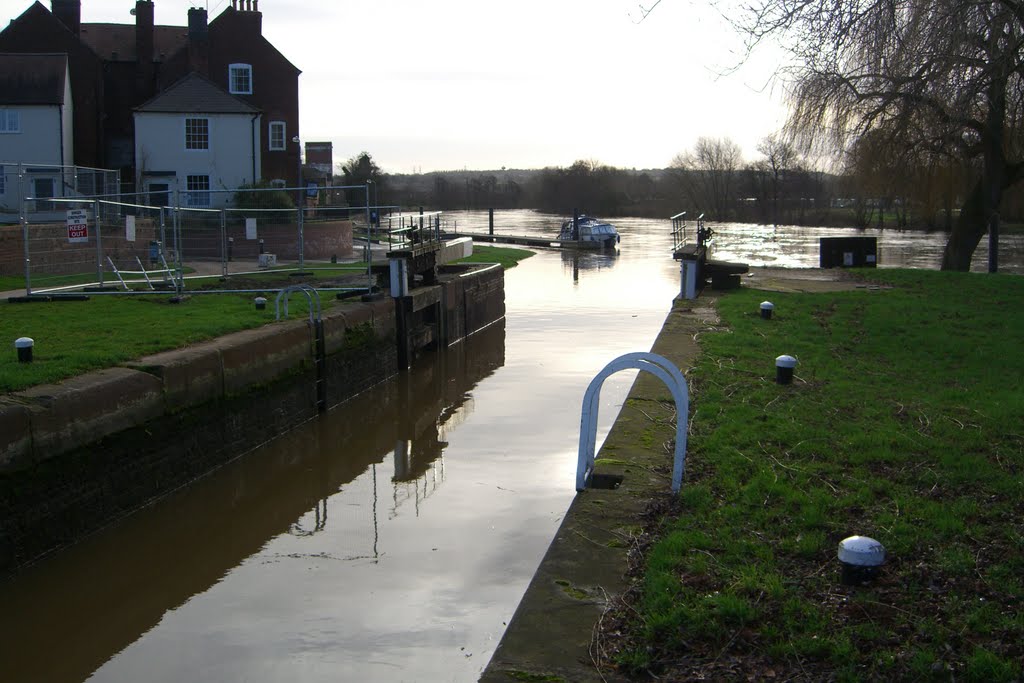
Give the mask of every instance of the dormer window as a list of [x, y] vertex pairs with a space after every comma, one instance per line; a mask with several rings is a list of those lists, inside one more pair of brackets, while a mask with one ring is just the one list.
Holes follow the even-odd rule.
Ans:
[[252, 66], [248, 64], [237, 63], [229, 65], [229, 92], [232, 94], [253, 94], [252, 73]]

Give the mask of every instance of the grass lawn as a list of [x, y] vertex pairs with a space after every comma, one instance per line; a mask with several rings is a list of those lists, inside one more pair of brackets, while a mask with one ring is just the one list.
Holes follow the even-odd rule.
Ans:
[[[275, 322], [274, 294], [269, 293], [267, 309], [256, 311], [251, 294], [206, 294], [189, 297], [181, 304], [169, 304], [170, 294], [122, 297], [96, 294], [87, 301], [17, 304], [0, 301], [0, 392], [16, 391], [34, 385], [54, 382], [92, 370], [112, 366], [156, 352], [181, 347], [229, 333]], [[481, 247], [466, 262], [500, 262], [507, 268], [534, 253], [527, 250]], [[258, 277], [271, 291], [297, 281], [286, 273], [265, 272], [241, 278]], [[31, 337], [35, 342], [32, 364], [18, 363], [13, 341], [20, 337]], [[305, 296], [291, 295], [289, 307], [290, 319], [304, 319], [308, 310]], [[313, 285], [332, 275], [353, 274], [351, 267], [317, 270]], [[217, 278], [188, 281], [192, 287], [219, 283]], [[323, 307], [337, 304], [335, 298], [329, 293], [322, 296]]]
[[[866, 276], [895, 288], [827, 294], [781, 294], [742, 290], [720, 298], [721, 331], [701, 337], [702, 357], [690, 374], [693, 411], [686, 478], [679, 498], [649, 531], [656, 537], [638, 563], [638, 582], [612, 623], [628, 635], [612, 641], [619, 668], [643, 679], [653, 673], [663, 680], [1013, 681], [1021, 679], [1024, 656], [1024, 392], [1020, 387], [1024, 372], [1024, 277], [878, 269]], [[883, 542], [890, 556], [877, 582], [861, 587], [842, 586], [836, 554], [839, 541], [856, 533]], [[775, 385], [774, 357], [790, 353], [799, 360], [793, 385]], [[774, 320], [760, 320], [757, 304], [767, 297], [776, 304]]]
[[[257, 311], [249, 295], [213, 295], [195, 296], [178, 305], [168, 303], [170, 295], [137, 297], [94, 296], [89, 301], [22, 304], [1, 303], [0, 338], [4, 347], [0, 355], [0, 391], [9, 392], [37, 384], [54, 382], [95, 369], [108, 367], [155, 352], [181, 347], [228, 333], [273, 322], [275, 313], [272, 298], [265, 310]], [[32, 364], [18, 363], [13, 340], [23, 336], [31, 337], [35, 342]], [[292, 296], [289, 311], [292, 320], [306, 315], [306, 297]]]
[[534, 255], [533, 251], [518, 248], [487, 246], [474, 243], [473, 254], [469, 257], [457, 261], [457, 263], [498, 263], [507, 269], [514, 267], [518, 262]]

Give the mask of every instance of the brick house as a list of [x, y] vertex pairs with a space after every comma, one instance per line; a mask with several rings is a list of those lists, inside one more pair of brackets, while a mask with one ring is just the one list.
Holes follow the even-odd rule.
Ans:
[[50, 53], [68, 55], [74, 111], [74, 164], [117, 169], [129, 185], [138, 176], [133, 111], [194, 71], [262, 113], [260, 177], [265, 180], [281, 180], [288, 184], [296, 183], [300, 149], [290, 140], [299, 134], [298, 77], [300, 73], [262, 34], [262, 13], [258, 11], [258, 0], [232, 0], [231, 5], [208, 24], [206, 9], [189, 9], [187, 26], [155, 25], [154, 0], [137, 0], [132, 11], [135, 24], [81, 23], [81, 0], [52, 0], [49, 11], [38, 0], [0, 32], [0, 53]]

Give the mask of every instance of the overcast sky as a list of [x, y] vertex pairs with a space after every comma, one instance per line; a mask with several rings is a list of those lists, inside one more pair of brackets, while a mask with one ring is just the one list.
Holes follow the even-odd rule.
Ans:
[[[785, 116], [780, 93], [768, 84], [775, 65], [763, 55], [731, 75], [719, 75], [737, 62], [738, 40], [708, 3], [689, 0], [662, 0], [644, 21], [634, 0], [260, 0], [264, 34], [302, 73], [300, 77], [300, 131], [303, 141], [333, 141], [336, 164], [365, 149], [386, 172], [567, 166], [577, 159], [590, 159], [623, 168], [662, 168], [700, 136], [730, 137], [742, 146], [749, 160], [756, 158], [756, 141], [780, 128]], [[82, 22], [133, 23], [134, 0], [82, 0]], [[212, 21], [230, 1], [154, 0], [157, 25], [186, 25], [189, 6], [207, 7]], [[28, 8], [31, 0], [0, 0], [5, 22]]]

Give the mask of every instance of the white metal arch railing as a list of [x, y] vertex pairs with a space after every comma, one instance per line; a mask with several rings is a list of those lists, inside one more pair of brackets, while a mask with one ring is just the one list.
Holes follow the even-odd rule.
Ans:
[[687, 421], [688, 417], [688, 390], [686, 380], [678, 368], [665, 358], [656, 354], [644, 352], [637, 352], [623, 355], [610, 362], [591, 382], [586, 390], [582, 409], [576, 484], [577, 492], [585, 490], [593, 472], [596, 453], [596, 436], [600, 391], [606, 378], [622, 370], [634, 369], [651, 373], [663, 381], [672, 394], [676, 407], [676, 434], [672, 481], [672, 492], [678, 492], [681, 486], [685, 463]]

